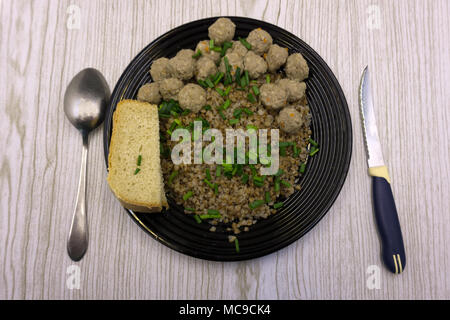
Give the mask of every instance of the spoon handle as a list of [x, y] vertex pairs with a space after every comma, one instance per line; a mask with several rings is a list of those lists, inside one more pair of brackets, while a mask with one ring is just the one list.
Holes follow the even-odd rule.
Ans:
[[87, 249], [88, 243], [88, 230], [87, 225], [86, 202], [86, 179], [88, 143], [87, 134], [83, 134], [83, 141], [82, 158], [78, 191], [76, 205], [69, 234], [67, 246], [68, 254], [73, 261], [79, 261], [84, 255]]

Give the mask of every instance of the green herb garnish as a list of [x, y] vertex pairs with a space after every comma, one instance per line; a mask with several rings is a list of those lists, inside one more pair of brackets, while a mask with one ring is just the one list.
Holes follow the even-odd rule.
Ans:
[[238, 37], [240, 38], [238, 38], [241, 43], [249, 50], [252, 48], [251, 44], [247, 42], [248, 41], [244, 38]]

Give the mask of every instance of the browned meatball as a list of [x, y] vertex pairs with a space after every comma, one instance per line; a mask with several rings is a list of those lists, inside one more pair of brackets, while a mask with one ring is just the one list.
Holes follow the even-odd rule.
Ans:
[[209, 46], [209, 42], [208, 40], [205, 40], [201, 41], [197, 44], [195, 52], [196, 52], [199, 50], [201, 51], [202, 55], [202, 57], [206, 57], [212, 60], [216, 63], [218, 63], [220, 60], [220, 53], [213, 50], [210, 50]]
[[255, 52], [256, 54], [261, 55], [262, 55], [269, 50], [269, 48], [272, 44], [273, 40], [269, 33], [264, 30], [260, 28], [258, 28], [253, 30], [248, 34], [247, 41], [251, 46], [251, 50]]
[[181, 108], [190, 110], [193, 112], [199, 112], [206, 103], [206, 93], [204, 89], [199, 85], [190, 83], [183, 87], [178, 94], [178, 99]]
[[280, 125], [280, 129], [285, 132], [291, 134], [298, 132], [298, 131], [301, 127], [303, 123], [302, 115], [296, 110], [292, 107], [287, 107], [283, 109], [282, 109], [279, 114], [277, 120], [278, 124]]
[[231, 48], [229, 52], [233, 52], [238, 54], [239, 56], [243, 57], [247, 54], [248, 50], [240, 41], [233, 41], [232, 47]]
[[195, 68], [195, 75], [197, 80], [204, 80], [211, 75], [215, 75], [217, 72], [217, 67], [215, 63], [210, 59], [206, 57], [201, 57], [197, 60]]
[[281, 79], [276, 83], [278, 84], [285, 89], [288, 93], [288, 102], [294, 102], [298, 101], [303, 98], [304, 94], [305, 96], [306, 84], [303, 82], [299, 82], [294, 80], [288, 79]]
[[159, 84], [160, 88], [160, 92], [162, 96], [165, 101], [168, 101], [172, 99], [174, 100], [178, 100], [178, 95], [179, 91], [183, 88], [184, 85], [182, 81], [176, 78], [168, 78], [170, 79], [165, 79], [160, 82]]
[[288, 78], [299, 81], [303, 81], [304, 80], [308, 77], [309, 73], [309, 68], [306, 61], [303, 56], [299, 53], [295, 53], [290, 55], [287, 59], [286, 65], [285, 68], [285, 72]]
[[150, 73], [152, 77], [153, 81], [161, 81], [161, 80], [170, 78], [171, 76], [169, 68], [168, 69], [169, 60], [168, 58], [162, 57], [163, 58], [156, 59], [152, 64], [150, 69]]
[[286, 106], [288, 94], [284, 88], [276, 84], [270, 83], [265, 83], [260, 88], [260, 98], [263, 105], [269, 108], [276, 110]]
[[231, 41], [233, 39], [235, 32], [235, 24], [228, 18], [218, 18], [208, 29], [208, 34], [210, 39], [214, 40], [214, 44], [220, 45], [227, 41]]
[[288, 56], [288, 52], [287, 48], [283, 48], [279, 46], [276, 44], [272, 45], [271, 45], [266, 55], [265, 56], [268, 66], [269, 72], [273, 72], [277, 71], [280, 67], [284, 65], [286, 61]]
[[169, 60], [168, 68], [172, 76], [181, 80], [188, 80], [192, 78], [194, 74], [195, 64], [196, 60], [192, 57], [194, 54], [193, 50], [189, 49], [183, 49], [178, 52], [176, 56]]
[[[242, 70], [244, 69], [243, 60], [243, 58], [235, 52], [226, 53], [225, 58], [226, 56], [231, 67], [231, 69], [230, 74], [234, 75], [236, 70], [238, 67]], [[220, 71], [224, 73], [226, 72], [226, 69], [224, 59], [222, 59], [219, 68]]]
[[249, 73], [250, 78], [254, 79], [258, 78], [267, 72], [267, 64], [265, 60], [260, 56], [256, 54], [252, 51], [248, 51], [244, 59], [244, 67]]
[[139, 100], [148, 102], [152, 104], [158, 104], [161, 100], [161, 96], [159, 90], [159, 84], [155, 82], [151, 83], [144, 84], [138, 91], [137, 98]]

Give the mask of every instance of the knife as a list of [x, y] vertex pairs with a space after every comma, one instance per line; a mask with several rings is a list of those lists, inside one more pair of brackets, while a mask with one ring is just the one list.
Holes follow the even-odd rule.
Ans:
[[375, 218], [380, 238], [381, 246], [381, 254], [383, 261], [386, 266], [392, 273], [399, 274], [405, 270], [406, 260], [405, 252], [401, 230], [395, 203], [391, 187], [391, 181], [383, 157], [377, 129], [370, 84], [368, 67], [366, 67], [362, 74], [359, 92], [359, 98], [366, 149], [368, 156], [368, 160], [369, 174], [372, 178], [372, 192]]

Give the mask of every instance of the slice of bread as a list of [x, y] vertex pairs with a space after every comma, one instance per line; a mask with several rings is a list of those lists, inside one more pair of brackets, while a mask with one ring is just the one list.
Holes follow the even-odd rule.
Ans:
[[[159, 123], [158, 110], [157, 106], [144, 102], [133, 100], [124, 100], [119, 102], [113, 116], [113, 127], [108, 159], [109, 169], [107, 180], [112, 191], [124, 207], [139, 212], [159, 212], [164, 207], [168, 207], [164, 189], [160, 159]], [[138, 162], [139, 155], [141, 157], [140, 166]]]

